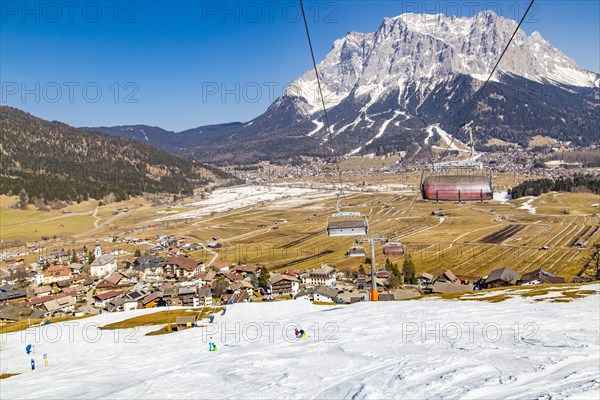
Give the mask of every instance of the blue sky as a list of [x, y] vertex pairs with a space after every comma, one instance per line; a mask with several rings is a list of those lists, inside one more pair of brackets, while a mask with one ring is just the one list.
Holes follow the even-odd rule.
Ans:
[[[28, 2], [0, 0], [0, 80], [2, 84], [1, 104], [19, 108], [46, 119], [62, 121], [77, 126], [123, 125], [141, 123], [178, 131], [206, 124], [249, 120], [262, 113], [285, 86], [311, 67], [309, 52], [297, 1], [128, 1]], [[489, 2], [465, 1], [313, 1], [305, 0], [317, 60], [321, 60], [330, 49], [333, 41], [350, 31], [369, 32], [376, 30], [386, 16], [395, 16], [405, 12], [444, 13], [449, 15], [468, 16], [488, 8], [514, 20], [522, 15], [529, 1], [517, 0]], [[528, 33], [538, 31], [554, 45], [586, 69], [600, 72], [600, 0], [580, 1], [538, 0], [535, 12], [522, 27]]]

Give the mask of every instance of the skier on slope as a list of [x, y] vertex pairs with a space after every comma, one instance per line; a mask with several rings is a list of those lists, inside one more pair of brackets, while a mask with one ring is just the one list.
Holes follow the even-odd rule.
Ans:
[[213, 339], [211, 336], [209, 343], [209, 351], [217, 351], [217, 347], [213, 340]]

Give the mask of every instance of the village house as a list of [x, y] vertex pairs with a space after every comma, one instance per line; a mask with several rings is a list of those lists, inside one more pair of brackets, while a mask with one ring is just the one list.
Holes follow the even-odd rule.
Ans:
[[177, 331], [179, 331], [194, 327], [195, 327], [197, 323], [196, 316], [191, 315], [193, 316], [180, 316], [176, 317], [176, 321], [175, 321], [177, 329]]
[[71, 284], [80, 284], [84, 286], [90, 286], [94, 284], [94, 279], [89, 275], [85, 273], [82, 273], [71, 277], [71, 281], [70, 279]]
[[297, 294], [300, 288], [300, 283], [298, 279], [292, 276], [272, 273], [270, 277], [271, 293], [276, 296], [285, 295], [289, 295], [293, 296]]
[[431, 293], [443, 294], [458, 293], [472, 291], [474, 290], [474, 285], [470, 284], [466, 285], [446, 282], [440, 281], [436, 281], [431, 289]]
[[12, 289], [14, 290], [4, 291], [0, 292], [0, 302], [6, 301], [10, 302], [14, 302], [26, 299], [27, 297], [27, 291], [24, 289]]
[[246, 291], [242, 291], [238, 293], [228, 293], [221, 296], [221, 299], [222, 303], [227, 304], [242, 303], [247, 302], [251, 302], [251, 295], [249, 295]]
[[42, 286], [34, 288], [33, 293], [34, 296], [37, 297], [41, 297], [50, 295], [53, 291], [51, 287], [49, 285], [45, 285], [43, 286]]
[[43, 284], [46, 285], [61, 281], [66, 281], [70, 280], [71, 276], [71, 270], [67, 267], [60, 265], [53, 265], [44, 270], [44, 275]]
[[242, 291], [246, 291], [250, 297], [253, 295], [254, 288], [251, 283], [251, 282], [245, 279], [241, 281], [237, 281], [230, 284], [230, 290], [234, 290], [234, 293], [239, 293]]
[[249, 279], [257, 272], [258, 268], [257, 266], [245, 265], [237, 265], [232, 268], [234, 272], [243, 275], [245, 279]]
[[43, 303], [42, 308], [46, 311], [51, 313], [60, 312], [69, 313], [75, 311], [76, 299], [72, 296], [65, 296], [48, 301]]
[[491, 288], [507, 286], [515, 285], [517, 282], [519, 276], [518, 272], [509, 268], [504, 267], [499, 269], [494, 270], [487, 278], [485, 281], [487, 288]]
[[130, 285], [130, 281], [122, 273], [115, 271], [108, 276], [103, 279], [96, 287], [100, 289], [111, 288], [115, 288], [121, 286], [126, 286]]
[[336, 280], [335, 275], [335, 268], [331, 267], [327, 265], [322, 265], [321, 267], [311, 270], [301, 275], [301, 279], [302, 283], [306, 286], [316, 286], [321, 285], [331, 287], [335, 287]]
[[210, 288], [202, 288], [198, 290], [198, 296], [200, 303], [199, 305], [205, 307], [212, 307], [213, 304], [212, 293]]
[[0, 322], [5, 323], [18, 322], [16, 321], [32, 318], [30, 319], [34, 319], [43, 318], [44, 314], [43, 310], [36, 309], [29, 307], [25, 307], [14, 305], [10, 305], [0, 309]]
[[137, 301], [124, 296], [122, 297], [117, 297], [113, 298], [106, 303], [106, 311], [112, 312], [131, 311], [137, 309], [138, 305]]
[[330, 303], [334, 303], [336, 299], [338, 294], [338, 290], [329, 286], [319, 285], [319, 286], [303, 289], [293, 298], [298, 299], [303, 299], [315, 302]]
[[183, 306], [190, 306], [199, 307], [199, 300], [197, 296], [197, 286], [183, 286], [177, 288], [177, 295]]
[[204, 271], [201, 271], [205, 268], [203, 263], [188, 257], [179, 255], [167, 257], [165, 264], [165, 273], [178, 277], [189, 277], [197, 274]]
[[563, 283], [565, 282], [564, 278], [557, 276], [546, 271], [542, 269], [539, 269], [523, 274], [518, 283], [525, 284], [543, 284], [541, 283], [554, 284]]
[[163, 296], [163, 292], [161, 291], [157, 291], [149, 294], [138, 301], [138, 306], [141, 308], [152, 308], [161, 305]]
[[119, 292], [115, 291], [109, 291], [107, 292], [99, 293], [95, 296], [94, 297], [94, 306], [96, 307], [103, 308], [106, 306], [107, 302], [114, 298], [119, 296], [120, 294]]
[[83, 268], [84, 268], [83, 264], [77, 263], [72, 263], [67, 266], [71, 271], [71, 274], [76, 275], [74, 274], [79, 274], [83, 272]]
[[168, 286], [163, 289], [163, 299], [166, 305], [173, 306], [181, 305], [181, 303], [178, 297], [178, 288], [173, 286]]
[[138, 257], [132, 264], [133, 269], [138, 272], [139, 280], [142, 281], [156, 281], [161, 280], [164, 273], [164, 268], [166, 264], [164, 258], [158, 258], [151, 256], [144, 256], [142, 257]]
[[436, 279], [436, 282], [444, 282], [459, 285], [461, 284], [461, 280], [451, 271], [447, 270], [443, 272], [443, 274]]

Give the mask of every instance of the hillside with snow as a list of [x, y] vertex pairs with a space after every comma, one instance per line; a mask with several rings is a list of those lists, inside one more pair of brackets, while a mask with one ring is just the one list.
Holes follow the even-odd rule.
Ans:
[[[101, 315], [76, 321], [55, 324], [1, 336], [0, 353], [1, 371], [21, 374], [0, 381], [1, 399], [92, 398], [128, 399], [133, 398], [336, 398], [581, 398], [597, 399], [600, 394], [599, 284], [583, 287], [594, 294], [567, 302], [551, 302], [552, 293], [535, 298], [518, 297], [499, 302], [428, 299], [399, 302], [363, 303], [346, 306], [317, 306], [301, 300], [271, 303], [232, 304], [224, 316], [218, 315], [213, 324], [160, 336], [143, 336], [157, 326], [116, 331], [98, 330], [97, 326], [156, 311], [152, 309]], [[30, 357], [24, 351], [28, 343], [34, 344], [36, 371], [30, 371]], [[301, 326], [309, 335], [304, 339], [294, 339], [292, 330]], [[216, 352], [207, 351], [210, 336], [220, 349]], [[47, 354], [49, 365], [44, 367], [43, 354]], [[567, 286], [566, 291], [580, 289]]]

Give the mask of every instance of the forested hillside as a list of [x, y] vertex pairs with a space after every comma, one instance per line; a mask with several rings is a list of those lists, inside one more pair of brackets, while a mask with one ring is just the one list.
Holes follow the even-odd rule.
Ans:
[[[48, 201], [55, 200], [85, 200], [89, 198], [100, 199], [113, 192], [117, 200], [144, 193], [168, 193], [180, 195], [191, 195], [194, 189], [208, 184], [215, 175], [213, 169], [209, 170], [204, 166], [136, 141], [78, 129], [56, 121], [47, 121], [13, 108], [2, 106], [0, 110], [1, 160], [0, 193], [25, 196], [30, 203], [35, 199]], [[234, 178], [219, 171], [224, 179]]]

